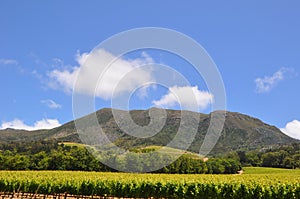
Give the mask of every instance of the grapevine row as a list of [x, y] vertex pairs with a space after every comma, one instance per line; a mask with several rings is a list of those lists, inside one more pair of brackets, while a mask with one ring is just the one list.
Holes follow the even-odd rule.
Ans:
[[70, 172], [48, 171], [41, 172], [33, 171], [16, 171], [12, 172], [6, 171], [0, 172], [0, 192], [30, 193], [47, 194], [58, 194], [66, 193], [74, 195], [112, 196], [117, 197], [142, 198], [208, 198], [212, 199], [225, 198], [258, 198], [271, 199], [276, 198], [280, 199], [286, 198], [293, 199], [300, 198], [300, 187], [299, 176], [279, 176], [269, 177], [262, 175], [246, 175], [242, 176], [234, 175], [172, 175], [150, 174], [105, 173], [85, 172]]

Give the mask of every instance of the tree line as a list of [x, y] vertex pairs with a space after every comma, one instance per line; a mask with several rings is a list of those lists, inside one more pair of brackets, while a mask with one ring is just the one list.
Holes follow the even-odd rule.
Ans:
[[250, 151], [242, 151], [232, 152], [226, 155], [225, 157], [232, 158], [240, 162], [244, 166], [252, 166], [257, 167], [255, 166], [267, 167], [282, 168], [293, 169], [300, 168], [300, 143], [294, 143], [286, 145], [276, 146], [272, 148], [258, 150]]
[[[93, 156], [87, 148], [79, 145], [69, 145], [57, 142], [58, 141], [35, 141], [22, 143], [19, 142], [5, 143], [0, 144], [0, 170], [62, 170], [85, 171], [103, 171], [116, 172], [117, 170], [109, 167]], [[213, 174], [224, 174], [237, 173], [237, 171], [241, 170], [241, 163], [233, 158], [211, 158], [207, 161], [203, 161], [203, 159], [192, 157], [188, 155], [183, 155], [170, 164], [152, 173], [171, 173], [194, 174], [204, 174], [208, 173]], [[144, 163], [145, 159], [139, 159], [138, 154], [130, 153], [122, 158], [121, 159], [112, 154], [106, 153], [105, 156], [106, 161], [115, 161], [114, 164], [119, 166], [121, 170], [126, 170], [126, 168], [130, 166], [132, 171], [140, 172], [144, 170], [143, 165], [150, 167], [154, 164], [159, 164], [167, 157], [161, 156], [156, 156], [152, 158], [146, 159], [148, 162]]]

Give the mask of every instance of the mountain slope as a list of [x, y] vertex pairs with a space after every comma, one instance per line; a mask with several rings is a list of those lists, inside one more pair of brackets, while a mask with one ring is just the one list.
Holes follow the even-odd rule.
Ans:
[[[277, 128], [264, 123], [258, 119], [240, 113], [228, 112], [226, 114], [226, 119], [223, 130], [216, 145], [210, 154], [217, 154], [240, 149], [248, 150], [264, 148], [279, 144], [286, 144], [300, 141], [289, 137], [283, 133]], [[127, 149], [134, 147], [141, 147], [157, 145], [159, 146], [163, 146], [169, 143], [176, 135], [178, 129], [181, 121], [181, 111], [175, 110], [166, 110], [167, 115], [165, 124], [161, 131], [155, 135], [148, 138], [138, 138], [128, 135], [120, 129], [114, 119], [111, 109], [102, 109], [96, 112], [99, 124], [107, 137], [118, 146]], [[45, 139], [55, 139], [62, 141], [81, 142], [77, 133], [74, 122], [74, 120], [59, 127], [50, 130], [28, 131], [8, 129], [4, 130], [0, 130], [0, 139], [2, 142], [13, 141], [25, 141]], [[199, 125], [197, 133], [189, 149], [190, 151], [198, 153], [199, 151], [205, 136], [210, 122], [211, 114], [202, 114], [189, 112], [188, 124], [194, 124], [199, 118]], [[130, 114], [134, 122], [139, 125], [144, 126], [148, 125], [150, 121], [149, 110], [132, 110]], [[89, 115], [79, 120], [85, 121], [87, 127], [93, 134], [97, 134], [100, 129], [95, 126], [89, 125], [92, 115]], [[179, 145], [175, 147], [181, 149]], [[122, 110], [118, 113], [122, 114]], [[189, 135], [188, 131], [185, 135]]]

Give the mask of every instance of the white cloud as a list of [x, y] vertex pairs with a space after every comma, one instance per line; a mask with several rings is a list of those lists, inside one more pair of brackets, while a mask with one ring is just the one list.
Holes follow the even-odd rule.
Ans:
[[0, 59], [0, 64], [9, 65], [16, 65], [19, 63], [15, 60], [11, 59]]
[[58, 58], [54, 58], [52, 59], [53, 63], [52, 67], [60, 67], [64, 66], [64, 63], [62, 59]]
[[283, 67], [284, 68], [282, 68], [276, 72], [271, 76], [266, 76], [262, 78], [256, 78], [255, 80], [256, 88], [256, 92], [260, 93], [264, 93], [269, 91], [281, 81], [284, 79], [284, 75], [286, 72], [290, 72], [294, 71], [292, 69]]
[[169, 88], [169, 90], [167, 94], [161, 97], [162, 98], [156, 101], [152, 101], [153, 105], [160, 106], [168, 108], [176, 105], [179, 104], [184, 108], [190, 110], [194, 110], [194, 105], [196, 101], [198, 109], [202, 110], [206, 108], [207, 108], [207, 106], [213, 102], [213, 95], [207, 91], [203, 91], [199, 90], [197, 86], [192, 87], [190, 86], [184, 86], [182, 87], [174, 86]]
[[300, 121], [296, 120], [294, 120], [286, 124], [285, 128], [281, 128], [280, 130], [284, 133], [289, 136], [300, 140]]
[[67, 93], [71, 93], [73, 90], [73, 86], [77, 78], [78, 73], [79, 71], [79, 67], [74, 67], [70, 70], [65, 70], [61, 71], [59, 70], [55, 70], [51, 71], [48, 75], [51, 79], [51, 80], [48, 84], [51, 88], [55, 89], [62, 90]]
[[12, 120], [14, 121], [4, 122], [3, 122], [0, 128], [0, 129], [4, 129], [9, 128], [16, 129], [29, 130], [29, 131], [41, 129], [51, 129], [57, 127], [61, 125], [57, 119], [44, 119], [37, 121], [31, 126], [24, 123], [24, 121], [17, 119]]
[[41, 103], [45, 104], [47, 106], [52, 109], [62, 108], [62, 105], [61, 105], [50, 99], [45, 99], [47, 100], [41, 100]]
[[[122, 58], [118, 58], [114, 55], [102, 49], [92, 51], [91, 53], [77, 54], [77, 61], [79, 65], [72, 68], [73, 69], [59, 70], [53, 70], [48, 75], [52, 81], [48, 83], [52, 88], [61, 89], [69, 93], [73, 91], [75, 82], [80, 71], [81, 84], [76, 86], [76, 91], [83, 94], [94, 95], [103, 99], [111, 99], [113, 92], [116, 95], [123, 92], [130, 91], [147, 81], [153, 81], [154, 78], [151, 74], [151, 69], [148, 70], [144, 69], [135, 70], [140, 66], [153, 63], [153, 59], [145, 53], [142, 53], [142, 57], [137, 59], [127, 60]], [[95, 91], [95, 87], [99, 77], [94, 77], [97, 72], [102, 71], [101, 81]], [[121, 84], [117, 84], [126, 76], [126, 81]], [[106, 67], [110, 64], [108, 68]], [[129, 75], [127, 74], [133, 72]]]
[[43, 78], [43, 74], [42, 76], [37, 70], [33, 70], [32, 72], [31, 70], [31, 74], [36, 78], [40, 80], [44, 79]]

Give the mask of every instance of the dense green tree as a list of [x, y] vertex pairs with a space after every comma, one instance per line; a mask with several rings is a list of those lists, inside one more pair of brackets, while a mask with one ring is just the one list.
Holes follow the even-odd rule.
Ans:
[[206, 163], [202, 159], [193, 157], [187, 154], [181, 156], [169, 165], [166, 164], [173, 161], [174, 156], [167, 154], [158, 153], [152, 150], [138, 150], [134, 152], [123, 154], [122, 156], [118, 156], [113, 152], [108, 151], [104, 152], [91, 153], [92, 149], [89, 150], [82, 146], [75, 145], [59, 144], [52, 141], [47, 142], [11, 143], [5, 144], [0, 144], [0, 169], [5, 170], [71, 170], [94, 171], [117, 171], [100, 162], [99, 159], [104, 160], [104, 162], [115, 165], [119, 170], [129, 170], [137, 172], [152, 170], [154, 168], [160, 168], [161, 165], [167, 165], [165, 167], [153, 172], [160, 173], [235, 173], [238, 167], [235, 163], [234, 159], [226, 161], [225, 159], [215, 158]]
[[[245, 152], [247, 151], [238, 151], [237, 153], [243, 166], [261, 166], [268, 167], [287, 168], [291, 169], [292, 168], [300, 168], [300, 143], [298, 142], [299, 143], [294, 143], [286, 145], [279, 145], [268, 149], [264, 149]], [[228, 158], [228, 155], [224, 156]]]
[[213, 174], [221, 174], [225, 172], [225, 167], [221, 159], [212, 158], [210, 159], [206, 162], [207, 164], [208, 169], [208, 173]]
[[30, 165], [30, 160], [28, 156], [24, 155], [17, 154], [14, 156], [12, 156], [9, 158], [7, 160], [8, 169], [11, 170], [28, 170]]
[[283, 161], [283, 167], [285, 168], [294, 169], [296, 167], [296, 163], [294, 159], [290, 157], [286, 157]]

